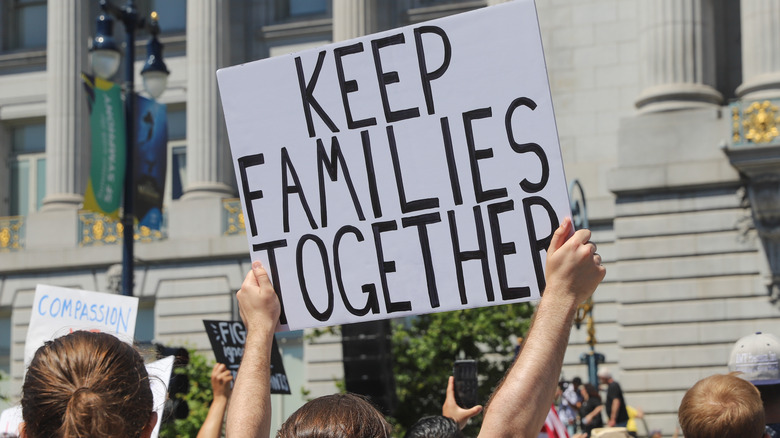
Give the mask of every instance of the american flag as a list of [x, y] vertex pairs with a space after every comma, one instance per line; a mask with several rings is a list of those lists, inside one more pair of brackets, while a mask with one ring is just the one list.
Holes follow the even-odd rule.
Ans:
[[541, 431], [542, 435], [546, 434], [546, 438], [569, 438], [567, 430], [565, 426], [559, 418], [554, 406], [551, 406], [550, 411], [549, 411], [543, 427]]

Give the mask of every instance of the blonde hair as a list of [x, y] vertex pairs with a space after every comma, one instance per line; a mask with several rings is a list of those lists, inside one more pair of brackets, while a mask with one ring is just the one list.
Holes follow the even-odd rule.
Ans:
[[30, 438], [53, 437], [138, 437], [151, 418], [153, 407], [153, 398], [146, 369], [142, 358], [134, 348], [110, 334], [78, 331], [48, 342], [37, 350], [30, 364], [23, 384], [22, 405], [25, 435]]
[[701, 380], [688, 390], [682, 400], [678, 413], [679, 422], [685, 438], [758, 438], [763, 436], [765, 429], [765, 414], [759, 391], [753, 384], [736, 376], [736, 372], [726, 375], [714, 375]]

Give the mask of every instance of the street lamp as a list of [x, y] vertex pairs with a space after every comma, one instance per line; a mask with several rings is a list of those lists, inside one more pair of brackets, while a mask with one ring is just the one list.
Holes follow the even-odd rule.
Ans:
[[125, 103], [125, 128], [126, 151], [122, 223], [123, 229], [123, 249], [121, 291], [123, 295], [133, 296], [133, 256], [134, 234], [133, 201], [133, 155], [136, 138], [135, 123], [135, 91], [134, 86], [135, 38], [136, 29], [148, 28], [152, 36], [147, 44], [147, 60], [141, 72], [145, 89], [155, 99], [159, 97], [165, 89], [169, 72], [162, 58], [162, 44], [158, 41], [159, 28], [156, 11], [152, 13], [149, 22], [139, 17], [134, 0], [127, 0], [125, 6], [120, 8], [107, 0], [100, 0], [100, 5], [103, 12], [97, 19], [96, 33], [90, 49], [90, 61], [96, 76], [108, 80], [118, 71], [120, 56], [119, 49], [113, 37], [113, 17], [122, 22], [125, 30], [125, 72], [124, 77]]
[[[579, 329], [582, 323], [586, 321], [588, 334], [587, 341], [590, 348], [588, 352], [583, 353], [580, 357], [580, 362], [586, 364], [588, 368], [589, 382], [598, 387], [598, 381], [597, 372], [599, 363], [604, 363], [604, 355], [595, 351], [596, 340], [595, 333], [595, 326], [593, 318], [594, 303], [591, 296], [586, 301], [578, 306], [575, 316], [574, 321], [576, 328]], [[568, 189], [572, 214], [572, 220], [576, 229], [589, 228], [588, 212], [584, 190], [578, 179], [576, 179], [570, 182]]]

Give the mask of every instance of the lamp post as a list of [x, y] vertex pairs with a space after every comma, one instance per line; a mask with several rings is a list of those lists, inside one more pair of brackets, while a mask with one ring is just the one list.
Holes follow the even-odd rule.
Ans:
[[122, 295], [133, 296], [134, 219], [133, 204], [134, 177], [133, 173], [134, 149], [136, 139], [135, 120], [135, 93], [134, 74], [135, 52], [135, 32], [139, 29], [148, 28], [152, 36], [147, 44], [147, 60], [141, 72], [145, 90], [155, 99], [159, 97], [165, 89], [169, 72], [162, 59], [162, 44], [158, 41], [159, 27], [156, 12], [152, 12], [149, 22], [139, 17], [134, 0], [128, 0], [123, 7], [119, 7], [107, 0], [99, 0], [103, 13], [98, 17], [95, 37], [90, 48], [90, 61], [97, 76], [108, 80], [119, 70], [120, 58], [119, 49], [113, 37], [113, 17], [122, 22], [125, 30], [125, 64], [124, 83], [125, 97], [124, 101], [126, 126], [125, 130], [126, 152], [122, 222], [123, 230], [122, 271], [121, 288]]
[[[587, 301], [579, 305], [576, 312], [574, 322], [577, 329], [581, 326], [582, 322], [586, 322], [588, 334], [587, 342], [590, 347], [589, 351], [584, 353], [580, 357], [580, 362], [587, 364], [590, 383], [598, 387], [598, 378], [597, 376], [598, 364], [604, 362], [604, 355], [595, 351], [596, 340], [595, 335], [595, 326], [593, 318], [593, 314], [594, 304], [591, 296]], [[583, 188], [579, 181], [575, 179], [569, 185], [569, 190], [570, 205], [572, 213], [572, 221], [576, 229], [589, 228], [588, 214], [586, 200]]]

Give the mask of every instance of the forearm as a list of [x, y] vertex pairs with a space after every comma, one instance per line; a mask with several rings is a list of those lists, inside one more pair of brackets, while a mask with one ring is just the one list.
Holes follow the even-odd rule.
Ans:
[[222, 432], [222, 428], [224, 416], [227, 406], [228, 401], [227, 397], [222, 396], [220, 397], [215, 397], [208, 411], [207, 416], [198, 433], [197, 438], [220, 438]]
[[268, 331], [255, 334], [250, 331], [247, 335], [244, 354], [235, 383], [231, 398], [231, 408], [228, 412], [226, 436], [232, 438], [254, 437], [267, 438], [270, 434], [271, 407], [270, 396], [270, 359], [273, 336], [273, 331]]
[[591, 422], [593, 418], [594, 418], [598, 415], [599, 415], [603, 408], [603, 406], [599, 405], [592, 411], [588, 414], [587, 414], [585, 418], [587, 419], [586, 424]]
[[617, 399], [613, 400], [611, 407], [610, 420], [610, 421], [615, 422], [617, 421], [617, 418], [620, 406], [620, 401]]
[[576, 307], [575, 298], [569, 294], [550, 291], [556, 286], [548, 283], [548, 289], [538, 307], [533, 324], [519, 356], [492, 398], [487, 408], [480, 435], [486, 437], [537, 437], [552, 404]]

